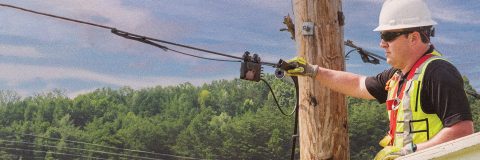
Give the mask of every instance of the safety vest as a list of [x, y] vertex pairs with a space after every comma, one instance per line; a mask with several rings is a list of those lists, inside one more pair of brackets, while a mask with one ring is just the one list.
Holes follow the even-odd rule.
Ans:
[[384, 139], [380, 141], [380, 145], [385, 146], [389, 145], [401, 148], [405, 145], [411, 143], [418, 144], [427, 141], [436, 135], [443, 127], [442, 122], [436, 114], [427, 114], [422, 110], [420, 97], [422, 82], [427, 66], [432, 61], [440, 59], [441, 54], [434, 50], [432, 53], [424, 55], [415, 64], [410, 71], [401, 88], [399, 88], [399, 82], [402, 77], [399, 73], [395, 73], [393, 77], [388, 81], [385, 88], [388, 92], [386, 105], [390, 121], [390, 130], [388, 134]]

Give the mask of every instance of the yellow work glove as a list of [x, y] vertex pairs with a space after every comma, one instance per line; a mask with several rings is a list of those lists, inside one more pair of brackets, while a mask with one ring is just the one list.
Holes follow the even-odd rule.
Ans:
[[304, 58], [302, 57], [296, 57], [287, 61], [290, 65], [295, 66], [295, 68], [288, 70], [287, 71], [287, 75], [292, 76], [308, 76], [314, 78], [315, 78], [316, 75], [318, 70], [318, 65], [314, 65], [308, 64]]
[[393, 160], [401, 156], [400, 152], [401, 150], [402, 149], [394, 146], [386, 146], [386, 147], [377, 153], [377, 154], [374, 159], [375, 160]]

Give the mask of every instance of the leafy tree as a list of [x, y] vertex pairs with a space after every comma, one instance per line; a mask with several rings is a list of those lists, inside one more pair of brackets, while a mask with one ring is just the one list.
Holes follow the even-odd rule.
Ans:
[[[290, 156], [289, 155], [291, 147], [291, 137], [293, 129], [293, 117], [287, 118], [279, 115], [279, 111], [272, 111], [268, 108], [262, 108], [257, 113], [249, 112], [241, 116], [232, 118], [232, 122], [225, 130], [225, 138], [223, 144], [223, 153], [225, 159], [285, 159]], [[274, 146], [274, 148], [269, 148], [273, 143], [282, 144], [279, 146]], [[271, 152], [279, 154], [272, 155]]]
[[210, 158], [215, 158], [215, 150], [218, 147], [213, 147], [214, 145], [209, 144], [217, 144], [218, 139], [216, 139], [218, 135], [211, 135], [214, 133], [213, 128], [208, 125], [214, 115], [213, 109], [209, 108], [202, 108], [202, 111], [197, 115], [193, 119], [186, 129], [181, 132], [178, 137], [176, 145], [173, 147], [178, 154], [191, 156], [196, 157]]
[[349, 114], [348, 125], [349, 135], [350, 141], [351, 159], [373, 159], [376, 154], [381, 148], [377, 143], [386, 135], [388, 128], [388, 119], [385, 107], [382, 103], [382, 105], [373, 100], [362, 100], [354, 98], [349, 98], [349, 109], [348, 107]]
[[[474, 126], [476, 131], [478, 131], [480, 128], [480, 99], [477, 98], [469, 94], [467, 94], [467, 97], [470, 103], [470, 106], [473, 118]], [[468, 92], [478, 94], [478, 93], [470, 84], [470, 82], [467, 77], [464, 76], [463, 78], [466, 92]]]
[[[177, 159], [170, 156], [163, 156], [133, 151], [132, 150], [179, 155], [208, 159], [288, 159], [292, 148], [291, 139], [294, 121], [293, 116], [287, 117], [281, 115], [276, 106], [273, 95], [265, 84], [236, 79], [234, 80], [221, 80], [199, 86], [186, 83], [175, 86], [147, 88], [135, 91], [127, 86], [119, 89], [103, 88], [70, 99], [59, 90], [22, 98], [12, 91], [0, 91], [0, 139], [27, 142], [25, 143], [9, 143], [1, 141], [0, 146], [41, 151], [46, 153], [0, 148], [0, 159], [73, 159], [83, 159], [79, 157], [56, 154], [57, 152], [109, 159], [136, 159], [123, 155], [142, 156], [165, 159]], [[352, 159], [372, 159], [380, 147], [377, 142], [386, 134], [388, 127], [388, 120], [384, 105], [374, 101], [348, 97], [350, 152]], [[289, 111], [295, 106], [295, 93], [293, 85], [287, 80], [277, 79], [271, 75], [265, 75], [264, 79], [269, 82], [282, 109]], [[480, 127], [480, 100], [468, 95], [476, 130]], [[476, 92], [465, 77], [465, 90]], [[73, 143], [73, 141], [83, 142], [85, 143]], [[80, 148], [85, 150], [72, 149]]]

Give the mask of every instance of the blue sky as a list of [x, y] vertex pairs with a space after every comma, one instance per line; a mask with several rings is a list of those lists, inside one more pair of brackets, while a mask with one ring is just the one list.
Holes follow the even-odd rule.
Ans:
[[[112, 35], [109, 30], [59, 20], [1, 7], [0, 14], [2, 21], [0, 25], [0, 90], [13, 90], [23, 96], [29, 96], [58, 89], [63, 90], [70, 97], [104, 87], [116, 88], [126, 86], [136, 89], [149, 87], [174, 85], [187, 82], [197, 85], [221, 79], [232, 79], [238, 77], [240, 64], [235, 63], [208, 61], [164, 51], [151, 46]], [[287, 32], [278, 32], [283, 26], [282, 21], [284, 16], [292, 13], [291, 1], [286, 0], [68, 0], [2, 0], [3, 3], [110, 26], [126, 31], [164, 40], [181, 43], [237, 56], [241, 56], [246, 51], [259, 54], [264, 61], [275, 62], [280, 58], [288, 59], [296, 55], [295, 43]], [[434, 18], [438, 23], [436, 36], [432, 40], [435, 46], [458, 68], [461, 73], [469, 78], [476, 89], [480, 90], [480, 54], [476, 53], [480, 50], [480, 0], [427, 0]], [[383, 50], [378, 46], [379, 40], [378, 33], [371, 31], [376, 27], [382, 0], [343, 0], [343, 9], [346, 19], [344, 29], [345, 39], [353, 40], [357, 45], [383, 56]], [[348, 71], [361, 74], [373, 75], [389, 67], [383, 61], [381, 65], [363, 64], [357, 54], [352, 54], [346, 62]], [[209, 57], [215, 56], [192, 51], [182, 50], [187, 52]], [[272, 68], [265, 71], [272, 73]]]

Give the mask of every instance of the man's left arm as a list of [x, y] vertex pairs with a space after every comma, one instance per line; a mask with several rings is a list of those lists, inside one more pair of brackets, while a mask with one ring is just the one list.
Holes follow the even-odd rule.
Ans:
[[428, 141], [420, 144], [417, 144], [417, 151], [432, 147], [433, 146], [446, 142], [462, 137], [472, 134], [474, 131], [473, 126], [473, 122], [469, 120], [464, 120], [466, 121], [461, 121], [449, 127], [443, 128], [438, 134]]
[[426, 72], [424, 79], [424, 86], [422, 96], [423, 100], [421, 101], [423, 110], [431, 114], [436, 113], [443, 123], [444, 128], [431, 139], [423, 143], [417, 145], [417, 150], [421, 150], [468, 135], [474, 133], [474, 130], [471, 112], [467, 98], [465, 94], [462, 77], [456, 68], [449, 62], [441, 60], [437, 60], [432, 62], [427, 68], [432, 72]]

